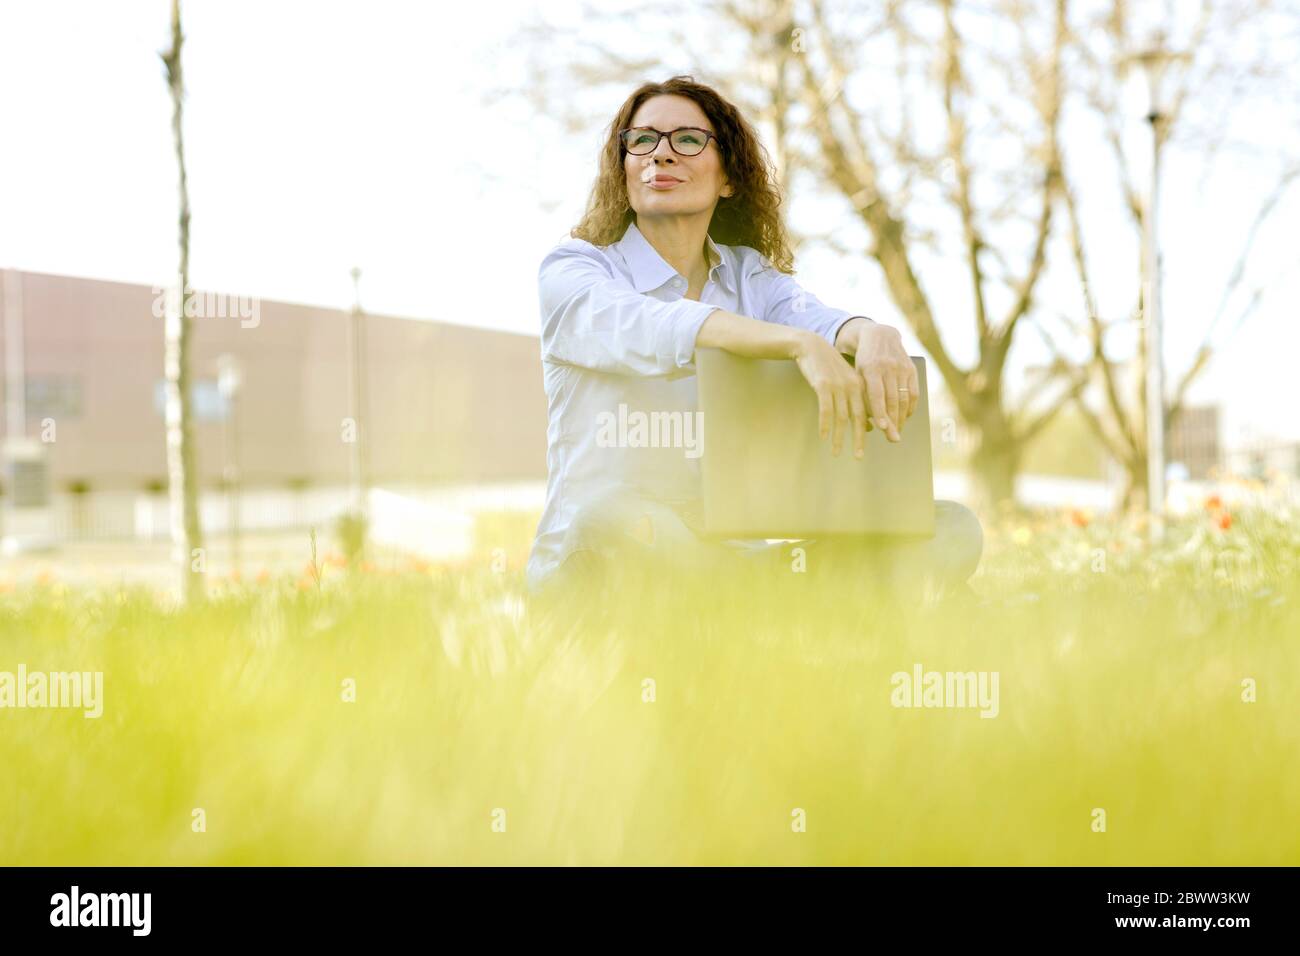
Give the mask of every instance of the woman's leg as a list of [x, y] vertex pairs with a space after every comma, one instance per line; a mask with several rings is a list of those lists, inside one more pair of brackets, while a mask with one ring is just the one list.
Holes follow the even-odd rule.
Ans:
[[596, 602], [621, 592], [627, 587], [658, 583], [677, 573], [694, 574], [706, 569], [722, 557], [722, 547], [702, 540], [695, 534], [698, 523], [691, 508], [678, 508], [625, 491], [612, 492], [583, 504], [576, 513], [566, 533], [563, 562], [542, 584], [538, 594], [563, 595], [566, 601]]

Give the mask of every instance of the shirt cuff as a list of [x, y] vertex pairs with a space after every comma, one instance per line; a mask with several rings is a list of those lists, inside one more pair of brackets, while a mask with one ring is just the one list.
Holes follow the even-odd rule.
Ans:
[[863, 318], [870, 322], [874, 322], [870, 317], [863, 315], [846, 315], [843, 319], [832, 326], [829, 335], [829, 342], [834, 347], [838, 338], [839, 333], [843, 326], [853, 319], [858, 318]]
[[676, 365], [680, 368], [688, 367], [693, 364], [697, 338], [700, 328], [709, 315], [723, 307], [689, 300], [685, 300], [678, 303], [681, 313], [675, 317], [672, 326], [674, 356]]

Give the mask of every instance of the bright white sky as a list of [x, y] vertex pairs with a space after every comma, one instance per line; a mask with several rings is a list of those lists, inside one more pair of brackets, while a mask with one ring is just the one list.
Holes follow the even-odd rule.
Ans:
[[[368, 2], [192, 2], [185, 4], [186, 147], [192, 209], [192, 282], [199, 288], [345, 308], [351, 301], [350, 267], [363, 268], [362, 293], [367, 310], [537, 333], [536, 268], [542, 256], [579, 219], [595, 169], [598, 132], [519, 150], [510, 135], [528, 111], [519, 102], [484, 107], [481, 90], [524, 80], [516, 26], [533, 4], [520, 0], [475, 4]], [[170, 128], [170, 105], [157, 52], [167, 44], [168, 0], [125, 2], [3, 0], [0, 14], [0, 266], [155, 285], [176, 271], [176, 174]], [[1260, 176], [1229, 164], [1206, 181], [1170, 161], [1162, 187], [1167, 356], [1173, 377], [1198, 343], [1262, 190]], [[1251, 431], [1300, 439], [1297, 308], [1300, 294], [1293, 240], [1300, 206], [1297, 189], [1262, 241], [1259, 277], [1290, 267], [1193, 396], [1224, 403], [1230, 443]], [[831, 255], [801, 258], [798, 278], [823, 300], [901, 325], [870, 264], [853, 274]], [[939, 314], [966, 316], [959, 273], [952, 292], [928, 281]], [[1262, 143], [1282, 134], [1276, 117], [1245, 115]], [[826, 208], [795, 205], [791, 219], [802, 228]], [[1028, 329], [1016, 365], [1042, 360]], [[653, 79], [691, 70], [691, 64], [666, 60]], [[545, 12], [577, 24], [573, 12], [554, 2]], [[595, 126], [605, 124], [622, 97], [611, 98]], [[1114, 248], [1126, 248], [1134, 238], [1117, 227]], [[1058, 294], [1073, 304], [1078, 292], [1064, 286]]]

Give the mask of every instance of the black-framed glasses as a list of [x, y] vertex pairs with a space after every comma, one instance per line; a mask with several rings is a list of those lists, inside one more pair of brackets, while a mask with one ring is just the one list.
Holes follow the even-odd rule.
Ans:
[[655, 151], [661, 139], [667, 135], [672, 150], [680, 155], [689, 156], [697, 155], [705, 149], [710, 139], [717, 141], [717, 137], [705, 129], [684, 127], [665, 132], [649, 127], [634, 127], [620, 131], [620, 136], [624, 147], [628, 153], [635, 155], [646, 155]]

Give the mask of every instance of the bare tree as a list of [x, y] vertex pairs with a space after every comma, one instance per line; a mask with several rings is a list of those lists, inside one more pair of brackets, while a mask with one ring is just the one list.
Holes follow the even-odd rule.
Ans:
[[[1251, 144], [1232, 144], [1225, 127], [1236, 106], [1251, 92], [1286, 90], [1290, 63], [1272, 61], [1267, 52], [1245, 60], [1237, 50], [1243, 37], [1268, 31], [1276, 22], [1267, 17], [1275, 6], [1267, 0], [1252, 0], [1232, 5], [1204, 0], [1186, 37], [1176, 40], [1189, 65], [1167, 72], [1172, 86], [1162, 94], [1168, 103], [1149, 117], [1159, 142], [1179, 146], [1183, 156], [1199, 156], [1208, 164], [1229, 146], [1247, 154], [1260, 154]], [[1122, 373], [1128, 360], [1114, 355], [1112, 332], [1143, 322], [1145, 282], [1136, 283], [1136, 301], [1126, 315], [1108, 320], [1101, 317], [1096, 292], [1107, 285], [1091, 264], [1081, 218], [1077, 169], [1063, 171], [1071, 259], [1086, 315], [1082, 320], [1063, 312], [1059, 317], [1074, 340], [1084, 342], [1081, 364], [1065, 359], [1069, 351], [1044, 325], [1037, 326], [1052, 351], [1056, 368], [1070, 366], [1090, 378], [1093, 389], [1075, 396], [1076, 405], [1098, 440], [1126, 472], [1121, 506], [1127, 509], [1146, 508], [1147, 406], [1145, 339], [1138, 339], [1137, 374], [1126, 387]], [[1125, 0], [1113, 0], [1077, 39], [1079, 89], [1104, 128], [1104, 140], [1114, 161], [1121, 203], [1136, 234], [1143, 230], [1150, 212], [1122, 138], [1121, 86], [1128, 63], [1150, 39], [1138, 35]], [[1251, 274], [1250, 266], [1260, 233], [1300, 174], [1300, 161], [1280, 155], [1277, 174], [1253, 218], [1199, 347], [1165, 399], [1162, 419], [1167, 432], [1183, 410], [1190, 386], [1207, 370], [1221, 344], [1214, 340], [1226, 317], [1234, 315], [1228, 340], [1253, 313], [1276, 277], [1251, 282], [1251, 292], [1243, 305], [1238, 294]], [[1162, 22], [1153, 33], [1162, 44], [1171, 42], [1174, 23]], [[1294, 120], [1296, 103], [1273, 97], [1272, 104]], [[1140, 264], [1143, 277], [1155, 266], [1144, 256]], [[1188, 104], [1201, 104], [1198, 117], [1188, 116]], [[1292, 10], [1289, 22], [1293, 31], [1300, 20]]]
[[[637, 37], [656, 34], [665, 62], [622, 56], [596, 11], [589, 9], [577, 37], [543, 23], [532, 27], [534, 59], [527, 90], [535, 110], [572, 130], [589, 129], [592, 112], [581, 96], [599, 86], [628, 86], [678, 70], [717, 84], [771, 132], [770, 146], [788, 193], [804, 180], [841, 198], [849, 214], [841, 229], [796, 238], [875, 262], [890, 300], [932, 359], [970, 436], [970, 463], [984, 502], [1008, 502], [1027, 445], [1065, 408], [1082, 401], [1093, 384], [1096, 360], [1056, 352], [1037, 379], [1007, 380], [1010, 353], [1024, 326], [1041, 326], [1052, 313], [1043, 283], [1055, 258], [1067, 263], [1080, 227], [1066, 169], [1080, 170], [1085, 160], [1070, 161], [1079, 140], [1062, 136], [1066, 107], [1101, 110], [1107, 123], [1119, 122], [1119, 108], [1089, 96], [1095, 77], [1085, 68], [1096, 0], [985, 0], [894, 0], [829, 7], [821, 0], [715, 0], [667, 17], [656, 6], [656, 27], [642, 27], [636, 9], [620, 13]], [[1144, 465], [1130, 455], [1124, 459], [1139, 475]], [[964, 304], [956, 311], [949, 300], [958, 289]]]
[[[1020, 324], [1031, 311], [1038, 282], [1044, 274], [1055, 209], [1061, 186], [1060, 116], [1064, 93], [1062, 56], [1068, 35], [1067, 0], [1056, 0], [1040, 48], [1034, 48], [1027, 11], [1009, 9], [998, 27], [1015, 37], [1015, 51], [978, 50], [958, 27], [954, 0], [941, 0], [930, 38], [904, 18], [903, 5], [888, 11], [884, 22], [899, 59], [898, 121], [893, 132], [880, 126], [871, 138], [863, 131], [869, 117], [849, 105], [842, 93], [849, 80], [852, 46], [828, 22], [820, 0], [811, 3], [813, 31], [823, 48], [831, 82], [819, 79], [810, 57], [800, 58], [807, 112], [820, 145], [826, 177], [849, 201], [871, 236], [870, 254], [880, 266], [891, 298], [939, 370], [959, 414], [975, 435], [971, 464], [985, 503], [1009, 501], [1024, 447], [1064, 405], [1068, 392], [1030, 418], [1009, 407], [1004, 380], [1009, 353]], [[956, 213], [959, 260], [966, 271], [976, 343], [975, 361], [960, 364], [935, 318], [931, 297], [922, 282], [916, 247], [928, 240], [908, 228], [910, 198], [922, 178], [936, 183], [941, 201]], [[1019, 118], [999, 114], [996, 96], [981, 93], [971, 74], [996, 68], [1018, 72], [1026, 102]], [[933, 147], [920, 144], [910, 119], [915, 86], [937, 100], [945, 134]], [[994, 226], [1022, 211], [1028, 234], [1020, 267], [1006, 266], [1015, 244], [991, 237]], [[993, 141], [1013, 149], [1015, 172], [998, 170], [984, 152]], [[1001, 186], [997, 203], [983, 209], [977, 194], [977, 177]], [[892, 192], [886, 184], [887, 165], [902, 172], [902, 183]], [[994, 286], [1004, 293], [1001, 309], [995, 304]], [[922, 66], [919, 76], [909, 62], [914, 56]], [[1006, 89], [1017, 91], [1013, 76]]]
[[177, 277], [179, 295], [170, 298], [165, 317], [165, 417], [173, 558], [181, 575], [182, 592], [186, 601], [194, 601], [202, 597], [205, 565], [199, 516], [190, 388], [190, 338], [189, 237], [190, 215], [182, 130], [184, 90], [181, 60], [183, 38], [179, 0], [171, 0], [171, 48], [161, 53], [172, 102], [172, 129], [179, 174], [179, 268]]

